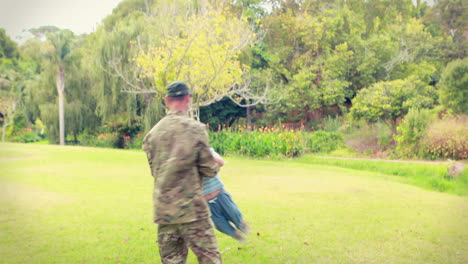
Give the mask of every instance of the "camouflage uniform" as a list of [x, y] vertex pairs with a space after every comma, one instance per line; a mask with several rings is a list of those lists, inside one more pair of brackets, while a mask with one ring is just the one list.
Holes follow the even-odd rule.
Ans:
[[188, 247], [191, 248], [194, 253], [197, 257], [199, 263], [214, 264], [221, 263], [221, 259], [211, 219], [204, 219], [202, 220], [180, 224], [170, 224], [166, 225], [160, 224], [158, 227], [158, 240], [161, 258], [164, 264], [183, 263], [186, 261], [188, 252]]
[[189, 246], [197, 256], [200, 263], [221, 263], [221, 258], [215, 236], [213, 225], [210, 219], [210, 212], [202, 193], [202, 177], [214, 177], [220, 168], [213, 158], [209, 148], [208, 138], [204, 125], [188, 117], [186, 112], [178, 111], [169, 111], [167, 115], [150, 130], [143, 140], [143, 148], [146, 152], [154, 182], [153, 200], [154, 204], [154, 221], [159, 224], [158, 231], [158, 242], [163, 263], [185, 263]]

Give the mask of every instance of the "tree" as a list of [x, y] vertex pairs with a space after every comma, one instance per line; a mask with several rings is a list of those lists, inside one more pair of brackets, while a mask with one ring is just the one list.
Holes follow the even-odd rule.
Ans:
[[89, 60], [87, 70], [91, 74], [93, 81], [93, 90], [97, 99], [98, 107], [100, 116], [106, 121], [114, 118], [113, 116], [121, 112], [126, 112], [128, 119], [132, 119], [136, 111], [135, 106], [138, 104], [137, 93], [126, 93], [129, 91], [141, 89], [146, 90], [151, 86], [151, 82], [139, 77], [140, 72], [133, 58], [137, 55], [139, 48], [145, 47], [148, 42], [146, 28], [145, 14], [139, 11], [136, 11], [116, 22], [111, 31], [106, 31], [104, 27], [101, 27], [89, 38], [87, 48], [92, 55], [84, 59]]
[[302, 67], [297, 74], [293, 76], [293, 83], [289, 86], [289, 90], [288, 94], [285, 98], [287, 107], [298, 111], [303, 111], [303, 118], [307, 118], [307, 113], [310, 111], [334, 105], [341, 105], [345, 102], [346, 90], [349, 84], [344, 77], [349, 70], [348, 64], [354, 52], [348, 50], [348, 45], [345, 43], [337, 46], [333, 53], [327, 56], [322, 56], [313, 60], [309, 66]]
[[93, 82], [92, 75], [88, 70], [86, 63], [85, 57], [89, 55], [88, 51], [84, 46], [87, 38], [83, 36], [78, 36], [74, 42], [74, 48], [68, 55], [69, 64], [68, 62], [66, 81], [67, 85], [66, 93], [67, 102], [65, 105], [65, 122], [67, 125], [65, 131], [67, 135], [73, 135], [75, 143], [78, 141], [78, 135], [85, 130], [89, 131], [93, 131], [102, 124], [97, 112], [96, 113], [97, 99], [93, 93], [92, 86]]
[[14, 117], [17, 107], [19, 103], [19, 98], [17, 98], [13, 95], [11, 93], [9, 94], [4, 91], [0, 91], [0, 114], [2, 121], [2, 142], [5, 142], [6, 130], [7, 127], [13, 124]]
[[0, 114], [2, 121], [2, 142], [5, 142], [6, 128], [12, 124], [20, 102], [22, 90], [18, 64], [19, 54], [15, 41], [14, 43], [6, 34], [5, 30], [0, 29]]
[[7, 127], [13, 124], [15, 116], [17, 116], [19, 107], [21, 103], [21, 99], [23, 91], [23, 81], [21, 78], [20, 69], [17, 67], [10, 64], [5, 65], [0, 63], [0, 114], [3, 120], [2, 129], [2, 142], [5, 142], [6, 130]]
[[468, 11], [466, 7], [466, 3], [462, 0], [438, 0], [435, 7], [436, 19], [438, 19], [446, 29], [452, 38], [454, 42], [463, 42], [464, 34], [465, 29], [466, 31], [466, 22], [468, 18]]
[[20, 65], [22, 65], [22, 76], [24, 79], [24, 88], [23, 95], [21, 99], [21, 105], [27, 122], [31, 124], [37, 120], [43, 121], [47, 131], [46, 135], [51, 143], [59, 143], [59, 123], [57, 102], [56, 77], [56, 66], [46, 54], [50, 52], [51, 47], [44, 36], [35, 35], [38, 37], [29, 39], [20, 46], [21, 58]]
[[115, 27], [133, 13], [138, 12], [136, 13], [144, 12], [149, 14], [152, 7], [153, 7], [155, 0], [124, 0], [119, 3], [116, 8], [113, 9], [111, 14], [103, 19], [102, 23], [102, 27], [108, 32], [113, 31]]
[[175, 80], [183, 80], [189, 84], [193, 98], [193, 108], [197, 117], [198, 108], [222, 99], [225, 96], [233, 96], [246, 86], [241, 85], [244, 68], [239, 62], [238, 58], [241, 50], [254, 41], [255, 36], [250, 25], [243, 19], [239, 19], [214, 8], [209, 7], [190, 10], [187, 16], [174, 5], [166, 12], [171, 14], [170, 21], [164, 20], [167, 14], [154, 17], [153, 21], [157, 26], [157, 36], [161, 39], [147, 50], [141, 50], [136, 60], [143, 71], [143, 76], [151, 78], [155, 88], [145, 91], [135, 86], [132, 92], [146, 92], [155, 93], [159, 97], [163, 97], [168, 83]]
[[[113, 11], [113, 14], [104, 21], [113, 21], [111, 27], [107, 24], [99, 27], [97, 31], [88, 37], [82, 62], [83, 70], [90, 78], [90, 90], [96, 100], [96, 113], [109, 130], [119, 127], [118, 131], [134, 131], [120, 128], [125, 127], [129, 128], [136, 126], [147, 131], [164, 115], [164, 106], [160, 100], [150, 93], [128, 92], [138, 90], [149, 90], [153, 86], [150, 80], [140, 76], [141, 71], [133, 59], [140, 49], [144, 49], [151, 40], [152, 33], [148, 24], [148, 18], [147, 14], [139, 10], [138, 6], [128, 5], [124, 3], [140, 3], [143, 1], [125, 1]], [[113, 20], [107, 20], [119, 14], [123, 16]], [[126, 134], [122, 137], [133, 135]]]
[[460, 60], [466, 56], [467, 45], [466, 36], [466, 22], [468, 19], [468, 10], [466, 7], [466, 3], [462, 0], [438, 0], [433, 8], [427, 12], [424, 19], [428, 33], [429, 32], [436, 37], [449, 39], [448, 41], [444, 41], [439, 44], [438, 51], [438, 60], [442, 61], [446, 63], [451, 60], [459, 58]]
[[246, 117], [246, 110], [236, 104], [229, 98], [225, 97], [219, 101], [209, 105], [200, 108], [200, 121], [204, 123], [209, 125], [212, 129], [217, 130], [222, 126], [225, 125], [229, 127], [237, 120], [242, 117]]
[[440, 98], [441, 103], [448, 108], [453, 110], [456, 113], [468, 113], [468, 58], [464, 58], [450, 62], [445, 69], [443, 73], [440, 81], [438, 86], [439, 90]]
[[51, 59], [56, 63], [57, 69], [56, 85], [59, 99], [59, 114], [60, 136], [60, 145], [65, 145], [65, 107], [64, 109], [65, 101], [65, 91], [64, 93], [65, 85], [65, 57], [69, 54], [71, 46], [71, 42], [73, 37], [73, 33], [67, 30], [63, 30], [55, 33], [48, 34], [48, 39], [53, 47], [53, 51], [51, 55]]
[[15, 61], [15, 60], [19, 59], [19, 54], [16, 43], [8, 37], [4, 29], [0, 28], [0, 64], [2, 64], [6, 63], [6, 60], [11, 60]]
[[31, 30], [32, 33], [39, 37], [46, 35], [49, 45], [46, 55], [56, 68], [56, 86], [59, 104], [58, 103], [59, 121], [59, 141], [60, 145], [65, 145], [65, 68], [67, 61], [66, 59], [72, 47], [72, 42], [75, 34], [69, 30], [61, 30], [55, 27], [43, 27]]
[[350, 113], [354, 120], [362, 119], [371, 122], [375, 122], [382, 119], [392, 130], [394, 135], [396, 132], [396, 128], [398, 123], [398, 119], [406, 115], [411, 107], [418, 108], [428, 108], [432, 107], [435, 101], [434, 96], [435, 91], [433, 87], [428, 85], [424, 82], [422, 82], [413, 77], [403, 80], [385, 81], [376, 83], [373, 85], [358, 92], [353, 101], [353, 106]]

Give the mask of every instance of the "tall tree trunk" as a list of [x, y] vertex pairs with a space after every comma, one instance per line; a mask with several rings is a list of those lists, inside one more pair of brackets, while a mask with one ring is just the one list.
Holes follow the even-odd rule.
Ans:
[[194, 119], [198, 121], [200, 121], [200, 116], [199, 118], [200, 112], [200, 108], [198, 100], [194, 105], [193, 101], [190, 101], [189, 110], [189, 116]]
[[6, 129], [7, 125], [6, 121], [6, 117], [4, 115], [4, 122], [2, 128], [2, 142], [5, 142]]
[[390, 126], [392, 134], [391, 136], [392, 136], [393, 139], [393, 136], [397, 134], [397, 132], [398, 120], [396, 119], [392, 119], [390, 125], [392, 126]]
[[13, 118], [10, 118], [10, 114], [5, 114], [4, 116], [4, 120], [2, 128], [2, 142], [5, 142], [6, 132], [6, 128], [11, 125], [13, 124]]
[[190, 117], [198, 121], [200, 121], [200, 108], [194, 108], [189, 110], [189, 117]]
[[246, 109], [247, 125], [248, 130], [250, 131], [252, 130], [251, 115], [251, 106], [247, 106]]
[[59, 99], [59, 129], [60, 141], [60, 145], [65, 145], [65, 130], [64, 109], [64, 77], [65, 79], [63, 65], [62, 66], [59, 62], [57, 73], [57, 80], [56, 80]]

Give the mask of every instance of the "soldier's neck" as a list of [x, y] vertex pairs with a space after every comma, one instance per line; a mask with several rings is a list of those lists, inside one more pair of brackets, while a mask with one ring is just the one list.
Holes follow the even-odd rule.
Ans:
[[181, 104], [176, 103], [169, 105], [169, 109], [172, 111], [178, 111], [187, 112], [188, 110], [188, 106], [185, 104]]

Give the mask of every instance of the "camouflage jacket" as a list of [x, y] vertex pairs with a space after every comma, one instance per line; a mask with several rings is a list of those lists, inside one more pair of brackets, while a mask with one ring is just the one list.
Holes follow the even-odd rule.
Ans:
[[202, 177], [214, 177], [220, 168], [211, 154], [206, 131], [204, 125], [188, 117], [186, 112], [176, 111], [169, 111], [166, 117], [159, 121], [145, 136], [142, 147], [146, 153], [154, 181], [153, 201], [154, 205], [154, 221], [159, 224], [173, 224], [190, 222], [210, 217], [210, 212], [202, 193]]

